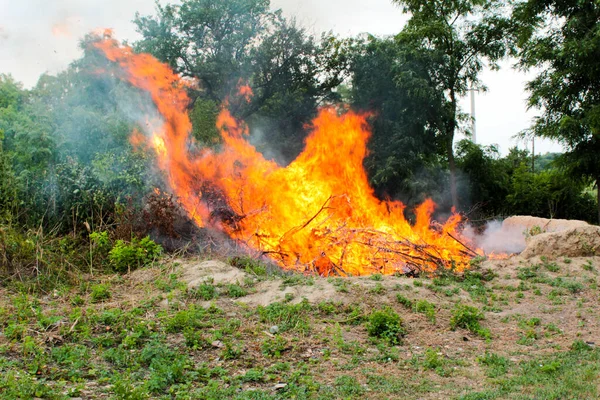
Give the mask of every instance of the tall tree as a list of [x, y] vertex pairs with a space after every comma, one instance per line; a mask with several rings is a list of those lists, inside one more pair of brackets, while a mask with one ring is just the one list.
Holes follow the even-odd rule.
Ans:
[[422, 57], [430, 61], [425, 67], [435, 88], [445, 96], [445, 104], [444, 123], [440, 125], [439, 134], [443, 142], [450, 170], [450, 185], [453, 205], [458, 207], [458, 198], [456, 178], [456, 165], [454, 151], [454, 139], [458, 128], [461, 115], [458, 104], [460, 97], [465, 95], [468, 89], [472, 86], [484, 89], [478, 77], [486, 62], [490, 68], [498, 68], [497, 61], [506, 55], [507, 51], [506, 31], [508, 27], [508, 20], [504, 16], [503, 2], [499, 0], [392, 0], [402, 7], [404, 12], [411, 15], [409, 21], [397, 38], [418, 57]]
[[[528, 85], [530, 106], [541, 108], [544, 112], [536, 121], [531, 131], [534, 135], [553, 139], [562, 143], [568, 151], [558, 161], [575, 179], [593, 181], [598, 188], [600, 181], [600, 163], [597, 158], [600, 153], [600, 3], [596, 1], [564, 0], [525, 0], [515, 5], [513, 16], [515, 22], [521, 67], [525, 69], [542, 66], [543, 70]], [[600, 222], [600, 190], [598, 190], [598, 218]]]
[[[196, 109], [195, 118], [204, 124], [214, 118], [213, 109], [235, 91], [240, 80], [252, 87], [254, 96], [249, 104], [231, 104], [234, 114], [247, 120], [256, 130], [269, 133], [267, 142], [279, 144], [277, 151], [287, 159], [292, 158], [301, 149], [303, 127], [312, 118], [319, 103], [335, 97], [334, 89], [342, 82], [346, 70], [347, 60], [344, 43], [327, 34], [315, 39], [293, 21], [286, 20], [280, 11], [270, 11], [270, 0], [183, 0], [180, 5], [157, 6], [157, 16], [137, 16], [135, 22], [143, 38], [135, 44], [136, 51], [148, 52], [168, 63], [180, 74], [197, 80], [201, 89], [191, 97], [201, 100]], [[264, 141], [259, 140], [258, 147], [263, 143], [267, 147]]]
[[443, 98], [432, 86], [428, 75], [419, 59], [410, 58], [402, 44], [393, 38], [380, 38], [369, 36], [355, 46], [351, 70], [352, 76], [350, 97], [352, 107], [372, 113], [369, 119], [373, 135], [369, 143], [370, 154], [365, 163], [373, 185], [380, 196], [388, 196], [401, 199], [408, 206], [423, 202], [427, 196], [434, 196], [439, 204], [444, 201], [438, 197], [440, 184], [433, 171], [439, 169], [439, 145], [436, 135], [438, 118], [442, 112]]

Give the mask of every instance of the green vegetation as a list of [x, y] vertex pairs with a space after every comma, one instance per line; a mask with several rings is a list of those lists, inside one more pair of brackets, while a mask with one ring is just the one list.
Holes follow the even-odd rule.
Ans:
[[[522, 267], [504, 278], [509, 284], [483, 269], [462, 274], [446, 273], [420, 279], [421, 289], [414, 289], [411, 278], [395, 277], [375, 282], [386, 290], [373, 293], [371, 280], [360, 279], [348, 287], [348, 292], [335, 292], [342, 298], [313, 304], [293, 297], [265, 306], [244, 305], [244, 296], [253, 286], [220, 283], [209, 279], [191, 291], [180, 280], [178, 265], [148, 266], [148, 273], [157, 278], [140, 283], [134, 275], [97, 274], [78, 277], [78, 282], [64, 283], [48, 295], [37, 286], [11, 284], [1, 287], [0, 316], [0, 390], [4, 399], [89, 397], [128, 398], [256, 398], [341, 398], [362, 395], [415, 399], [438, 395], [441, 387], [449, 398], [513, 398], [529, 392], [537, 398], [568, 397], [597, 398], [600, 351], [574, 331], [596, 316], [595, 310], [586, 306], [597, 291], [567, 276], [572, 272], [563, 266], [550, 278], [544, 265]], [[311, 281], [273, 271], [259, 277], [273, 281], [276, 292], [286, 287], [283, 282], [292, 280], [300, 291], [338, 280], [314, 277]], [[497, 304], [514, 304], [518, 301], [536, 311], [537, 315], [522, 315], [508, 312], [502, 318], [493, 311]], [[548, 307], [547, 295], [562, 289], [560, 307], [569, 307], [569, 325], [558, 311]], [[437, 289], [458, 289], [463, 301], [438, 293]], [[494, 346], [481, 354], [481, 338]], [[533, 279], [542, 296], [532, 295]], [[478, 337], [465, 336], [465, 329]], [[595, 271], [581, 271], [594, 277]], [[506, 329], [518, 335], [505, 335]], [[260, 278], [250, 270], [247, 275]]]
[[367, 326], [367, 331], [369, 335], [386, 340], [391, 344], [399, 344], [402, 337], [406, 332], [403, 326], [403, 322], [399, 315], [389, 308], [383, 308], [383, 309], [375, 311], [369, 316], [369, 320]]
[[450, 320], [450, 329], [463, 328], [475, 334], [488, 339], [492, 336], [488, 329], [482, 328], [479, 321], [484, 320], [484, 315], [478, 308], [471, 306], [458, 303], [455, 307], [452, 313], [452, 316]]
[[[13, 399], [115, 398], [120, 399], [271, 399], [408, 398], [494, 399], [517, 398], [599, 398], [600, 351], [590, 336], [598, 322], [598, 267], [593, 259], [547, 259], [489, 270], [483, 257], [474, 257], [467, 272], [444, 271], [416, 277], [373, 275], [369, 278], [318, 277], [281, 271], [267, 257], [300, 257], [293, 254], [260, 254], [230, 257], [236, 244], [194, 224], [170, 192], [167, 177], [157, 173], [154, 153], [130, 142], [131, 131], [144, 132], [155, 107], [146, 96], [119, 79], [119, 70], [92, 46], [98, 37], [92, 34], [81, 39], [82, 56], [55, 76], [44, 74], [32, 89], [0, 72], [0, 398]], [[157, 5], [154, 15], [137, 15], [134, 22], [141, 36], [132, 51], [150, 53], [196, 84], [187, 86], [192, 139], [185, 144], [196, 153], [207, 147], [217, 152], [222, 142], [215, 126], [219, 110], [228, 102], [234, 117], [245, 119], [252, 144], [268, 158], [285, 165], [299, 155], [319, 106], [349, 107], [366, 112], [371, 136], [364, 167], [377, 196], [402, 200], [409, 210], [429, 196], [439, 205], [440, 217], [454, 205], [475, 221], [510, 214], [599, 221], [600, 89], [599, 54], [600, 4], [588, 1], [517, 0], [509, 3], [492, 0], [393, 0], [407, 14], [408, 23], [393, 36], [341, 38], [328, 34], [314, 35], [263, 0], [183, 0], [178, 5]], [[563, 144], [567, 153], [538, 155], [514, 147], [505, 156], [498, 147], [453, 140], [469, 124], [458, 102], [471, 89], [484, 89], [481, 73], [485, 64], [494, 68], [505, 55], [513, 55], [522, 69], [535, 68], [536, 77], [528, 84], [529, 104], [542, 112], [522, 137], [547, 137]], [[224, 282], [208, 277], [188, 289], [176, 259], [195, 258], [228, 260], [245, 279]], [[237, 216], [221, 193], [199, 181], [194, 187], [209, 206], [211, 223], [243, 221], [246, 208]], [[305, 291], [318, 296], [327, 282], [335, 297], [311, 302], [301, 297]], [[234, 99], [242, 83], [250, 85], [255, 95], [245, 103]], [[261, 302], [262, 289], [277, 291], [276, 302]], [[525, 231], [526, 237], [543, 234], [542, 226]]]

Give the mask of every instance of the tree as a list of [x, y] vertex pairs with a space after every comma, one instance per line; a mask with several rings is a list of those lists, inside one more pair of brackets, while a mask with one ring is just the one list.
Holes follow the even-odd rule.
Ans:
[[410, 13], [411, 18], [397, 38], [414, 53], [414, 57], [427, 60], [426, 70], [435, 89], [445, 95], [445, 106], [444, 121], [439, 128], [439, 134], [444, 145], [450, 171], [450, 185], [453, 205], [458, 207], [458, 196], [456, 178], [456, 166], [454, 152], [454, 139], [461, 115], [458, 105], [459, 98], [464, 95], [471, 86], [483, 89], [478, 77], [486, 61], [491, 68], [498, 68], [497, 61], [506, 55], [508, 47], [506, 37], [508, 21], [503, 15], [503, 3], [499, 0], [392, 0], [400, 5], [405, 13]]
[[[281, 155], [284, 160], [291, 160], [301, 149], [304, 136], [304, 127], [313, 117], [319, 104], [335, 99], [335, 89], [343, 80], [347, 64], [346, 43], [326, 34], [317, 39], [291, 21], [286, 20], [279, 11], [270, 11], [270, 0], [183, 0], [180, 6], [157, 6], [157, 15], [145, 17], [138, 15], [135, 21], [143, 38], [134, 45], [136, 50], [150, 53], [170, 65], [181, 75], [198, 80], [200, 89], [192, 94], [195, 121], [204, 124], [214, 118], [211, 102], [218, 107], [236, 91], [240, 82], [247, 83], [253, 89], [254, 95], [249, 104], [230, 102], [233, 114], [248, 121], [252, 131], [268, 132], [255, 142], [259, 149], [265, 151], [270, 148]], [[195, 101], [203, 103], [196, 108]], [[277, 143], [276, 149], [272, 149], [272, 143]]]
[[[583, 181], [592, 181], [598, 188], [600, 181], [600, 164], [598, 160], [600, 149], [600, 4], [596, 1], [562, 0], [525, 0], [516, 4], [513, 14], [520, 66], [525, 69], [542, 66], [543, 70], [527, 86], [530, 93], [529, 105], [543, 110], [542, 116], [537, 119], [530, 132], [531, 134], [556, 140], [564, 145], [568, 151], [557, 161], [571, 177]], [[600, 190], [598, 190], [598, 218], [600, 222]]]
[[369, 36], [355, 46], [350, 70], [352, 74], [350, 101], [353, 108], [371, 113], [369, 121], [373, 135], [369, 143], [370, 154], [365, 163], [372, 184], [381, 197], [389, 196], [400, 199], [409, 206], [421, 203], [428, 196], [439, 197], [440, 180], [435, 172], [442, 169], [439, 164], [439, 144], [436, 137], [435, 120], [442, 113], [443, 98], [433, 89], [428, 75], [419, 61], [408, 57], [401, 43], [393, 38], [380, 38]]
[[500, 158], [498, 149], [494, 146], [484, 146], [478, 145], [468, 140], [461, 140], [457, 147], [457, 164], [467, 180], [464, 184], [466, 190], [460, 191], [469, 196], [461, 199], [461, 203], [467, 206], [476, 206], [480, 211], [483, 217], [497, 216], [506, 211], [506, 197], [509, 193], [510, 187], [510, 176], [511, 172], [510, 163]]

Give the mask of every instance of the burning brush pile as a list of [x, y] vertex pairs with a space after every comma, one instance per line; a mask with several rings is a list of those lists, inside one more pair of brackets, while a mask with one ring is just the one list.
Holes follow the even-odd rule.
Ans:
[[[161, 122], [147, 123], [148, 131], [135, 133], [135, 142], [154, 152], [172, 190], [191, 219], [200, 227], [215, 227], [249, 249], [268, 256], [283, 268], [323, 275], [356, 275], [405, 273], [450, 268], [462, 271], [477, 253], [469, 248], [459, 231], [461, 217], [455, 214], [444, 224], [431, 223], [435, 205], [430, 199], [416, 209], [416, 222], [412, 226], [404, 217], [404, 204], [394, 201], [381, 201], [374, 196], [363, 167], [370, 135], [364, 115], [349, 111], [341, 114], [332, 108], [322, 109], [314, 121], [303, 152], [291, 164], [284, 168], [265, 158], [247, 140], [248, 131], [243, 122], [235, 120], [225, 106], [217, 120], [224, 144], [219, 152], [208, 149], [193, 151], [190, 142], [191, 123], [186, 111], [189, 104], [185, 83], [168, 67], [147, 54], [136, 54], [109, 37], [94, 44], [111, 61], [118, 64], [121, 78], [150, 95], [161, 116]], [[244, 95], [251, 95], [245, 86], [240, 92]]]

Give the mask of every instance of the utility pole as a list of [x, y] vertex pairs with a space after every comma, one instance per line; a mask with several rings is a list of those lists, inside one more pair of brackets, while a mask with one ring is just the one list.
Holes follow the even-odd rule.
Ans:
[[472, 85], [470, 89], [469, 88], [471, 99], [471, 107], [472, 129], [472, 139], [473, 143], [477, 144], [476, 120], [475, 96], [475, 92], [478, 92], [478, 89], [475, 89]]

